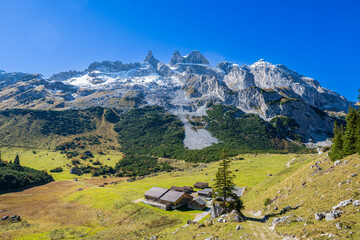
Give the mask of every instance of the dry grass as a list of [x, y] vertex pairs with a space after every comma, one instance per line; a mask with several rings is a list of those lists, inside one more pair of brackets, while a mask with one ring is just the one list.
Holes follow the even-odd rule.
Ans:
[[100, 177], [98, 178], [92, 177], [94, 178], [86, 179], [82, 180], [87, 184], [98, 186], [102, 185], [106, 184], [104, 185], [114, 182], [116, 182], [116, 184], [127, 180], [127, 178], [123, 177], [124, 178], [118, 177], [110, 177], [104, 178]]
[[90, 228], [92, 222], [96, 221], [97, 217], [97, 211], [95, 210], [77, 203], [73, 203], [62, 200], [59, 196], [70, 194], [76, 192], [78, 188], [78, 185], [70, 181], [63, 181], [61, 182], [53, 182], [45, 185], [32, 188], [22, 191], [5, 194], [0, 196], [0, 209], [3, 210], [2, 215], [6, 215], [10, 216], [15, 215], [20, 215], [23, 220], [30, 224], [30, 225], [20, 231], [16, 230], [12, 230], [1, 232], [1, 239], [9, 239], [21, 235], [33, 234], [39, 232], [46, 232], [52, 229], [79, 226], [89, 226]]

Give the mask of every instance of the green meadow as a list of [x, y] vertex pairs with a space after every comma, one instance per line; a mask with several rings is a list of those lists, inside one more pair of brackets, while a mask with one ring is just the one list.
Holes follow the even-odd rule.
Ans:
[[[175, 239], [189, 239], [189, 230], [197, 232], [193, 225], [186, 228], [180, 228], [202, 211], [183, 209], [181, 210], [165, 211], [140, 203], [144, 193], [153, 186], [169, 188], [173, 186], [191, 186], [198, 181], [208, 182], [211, 187], [219, 162], [203, 163], [198, 164], [166, 159], [162, 159], [178, 169], [172, 172], [166, 172], [132, 182], [122, 181], [116, 184], [109, 184], [99, 188], [100, 183], [112, 181], [112, 178], [92, 178], [87, 174], [80, 176], [78, 181], [72, 181], [76, 176], [69, 174], [68, 169], [61, 173], [53, 173], [56, 182], [18, 192], [5, 194], [0, 196], [0, 209], [7, 211], [8, 215], [15, 214], [22, 215], [23, 221], [9, 226], [0, 226], [0, 233], [3, 239], [85, 239], [139, 239], [159, 233], [166, 239], [173, 239], [173, 232], [178, 232]], [[236, 176], [234, 180], [237, 186], [246, 186], [244, 200], [246, 205], [251, 205], [249, 201], [253, 201], [253, 197], [247, 198], [255, 186], [276, 176], [278, 172], [285, 171], [291, 172], [296, 168], [316, 159], [318, 155], [278, 154], [244, 154], [232, 158], [231, 169]], [[1, 148], [3, 159], [11, 159], [19, 153], [21, 164], [38, 169], [47, 170], [51, 167], [65, 166], [68, 160], [63, 154], [39, 149]], [[230, 237], [228, 233], [234, 232], [235, 223], [231, 223], [220, 229], [216, 226], [212, 226], [207, 229], [208, 234], [221, 234], [218, 236], [226, 236], [230, 239], [241, 236], [255, 236], [254, 233], [258, 232], [258, 238], [265, 235], [270, 239], [276, 235], [266, 230], [260, 230], [265, 226], [261, 223], [255, 222], [245, 223], [246, 231], [236, 232]], [[99, 160], [108, 164], [115, 164], [121, 156], [115, 154], [98, 156]], [[24, 206], [33, 206], [31, 210]], [[291, 161], [291, 167], [286, 166]]]

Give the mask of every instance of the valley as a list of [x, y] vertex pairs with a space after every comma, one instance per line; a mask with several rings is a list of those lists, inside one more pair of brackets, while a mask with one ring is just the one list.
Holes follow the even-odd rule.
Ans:
[[[93, 180], [89, 175], [80, 176], [77, 181], [63, 176], [55, 182], [21, 191], [0, 195], [0, 207], [3, 215], [21, 215], [22, 222], [0, 226], [2, 239], [19, 238], [24, 239], [140, 239], [156, 235], [161, 239], [187, 239], [191, 238], [202, 239], [214, 236], [224, 239], [281, 239], [285, 236], [327, 237], [330, 233], [336, 238], [346, 237], [356, 239], [360, 228], [356, 220], [359, 216], [359, 212], [353, 205], [342, 208], [346, 211], [338, 218], [332, 221], [317, 221], [314, 217], [314, 213], [328, 210], [342, 200], [357, 199], [357, 192], [359, 187], [357, 177], [349, 177], [352, 173], [359, 172], [360, 157], [355, 155], [343, 160], [341, 165], [335, 167], [325, 154], [246, 154], [233, 157], [231, 169], [236, 175], [234, 181], [237, 186], [247, 186], [243, 198], [246, 209], [244, 213], [248, 220], [241, 223], [231, 222], [210, 224], [204, 219], [199, 223], [205, 223], [204, 227], [198, 229], [197, 224], [184, 227], [186, 221], [194, 219], [201, 211], [197, 210], [180, 210], [166, 211], [151, 207], [138, 201], [148, 189], [154, 186], [169, 188], [174, 185], [192, 185], [195, 181], [208, 182], [212, 185], [218, 162], [191, 164], [175, 159], [170, 164], [183, 167], [183, 171], [174, 171], [167, 173], [161, 173], [128, 183], [125, 178], [97, 178]], [[24, 164], [31, 167], [40, 167], [35, 163], [26, 160], [26, 154], [23, 155]], [[283, 214], [278, 213], [287, 206], [295, 207], [300, 206], [295, 210], [291, 210]], [[275, 217], [288, 217], [284, 223], [274, 224]], [[312, 168], [316, 163], [323, 169], [314, 175], [316, 168]], [[334, 228], [337, 222], [341, 222], [342, 230]], [[273, 199], [269, 205], [263, 206], [267, 198]], [[241, 225], [243, 229], [235, 230], [236, 225]], [[261, 220], [265, 215], [269, 215], [266, 221]], [[116, 181], [116, 184], [102, 184]], [[301, 184], [306, 181], [306, 188]], [[342, 182], [346, 182], [342, 186], [338, 184]]]
[[[0, 180], [5, 187], [0, 196], [0, 212], [5, 218], [0, 224], [1, 239], [236, 239], [355, 238], [359, 236], [357, 200], [359, 191], [357, 177], [360, 158], [354, 141], [349, 150], [343, 151], [341, 138], [353, 141], [345, 131], [347, 109], [354, 104], [335, 92], [324, 88], [315, 80], [297, 73], [280, 64], [275, 65], [263, 60], [244, 66], [229, 62], [221, 62], [213, 67], [199, 51], [193, 51], [184, 57], [176, 50], [169, 64], [161, 63], [150, 51], [142, 63], [94, 62], [85, 70], [62, 72], [46, 78], [38, 74], [0, 72], [0, 148], [3, 171]], [[233, 179], [234, 186], [246, 188], [238, 203], [245, 205], [243, 221], [226, 212], [213, 216], [219, 195], [207, 200], [209, 209], [195, 210], [185, 207], [166, 211], [141, 203], [145, 193], [154, 186], [168, 189], [173, 186], [191, 186], [196, 182], [208, 182], [211, 188], [217, 188], [218, 167], [225, 158], [229, 160], [229, 170], [236, 175]], [[336, 126], [335, 136], [339, 141], [335, 158], [331, 148], [334, 122]], [[342, 206], [329, 212], [336, 205], [347, 199], [355, 206]], [[335, 166], [333, 160], [343, 158], [348, 159]], [[352, 110], [352, 116], [357, 117], [357, 110]], [[314, 219], [319, 216], [330, 218], [334, 219]]]

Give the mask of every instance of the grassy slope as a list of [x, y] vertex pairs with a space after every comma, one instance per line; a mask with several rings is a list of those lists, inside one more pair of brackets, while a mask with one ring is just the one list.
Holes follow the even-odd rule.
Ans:
[[[40, 170], [46, 170], [48, 171], [57, 167], [62, 167], [64, 171], [60, 173], [51, 173], [55, 180], [67, 180], [75, 178], [75, 177], [84, 179], [90, 177], [90, 174], [85, 174], [81, 176], [77, 176], [70, 173], [70, 168], [65, 164], [71, 164], [71, 160], [67, 158], [65, 154], [60, 154], [60, 151], [49, 151], [44, 149], [11, 147], [2, 147], [0, 148], [2, 159], [7, 161], [14, 160], [17, 153], [20, 158], [21, 165], [29, 167]], [[122, 158], [122, 154], [118, 152], [109, 150], [105, 155], [99, 155], [94, 152], [94, 160], [99, 159], [100, 162], [109, 166], [115, 166], [118, 161]], [[80, 161], [85, 163], [84, 159]], [[36, 154], [33, 153], [35, 150]], [[110, 160], [106, 159], [110, 158]]]
[[[55, 180], [62, 180], [73, 179], [74, 177], [83, 178], [88, 178], [91, 174], [85, 174], [79, 177], [69, 173], [70, 169], [66, 164], [70, 164], [70, 160], [64, 154], [60, 154], [60, 151], [52, 151], [55, 147], [61, 143], [74, 139], [75, 135], [65, 136], [61, 136], [54, 134], [44, 135], [39, 132], [40, 131], [39, 122], [34, 122], [31, 126], [29, 131], [25, 133], [19, 130], [20, 122], [24, 122], [24, 125], [28, 126], [29, 122], [26, 115], [24, 116], [17, 116], [16, 119], [0, 117], [0, 121], [8, 122], [8, 124], [0, 127], [0, 135], [7, 135], [6, 132], [12, 132], [12, 138], [6, 140], [2, 139], [0, 146], [1, 155], [2, 159], [8, 161], [13, 160], [18, 153], [22, 165], [34, 168], [40, 170], [48, 170], [48, 171], [57, 167], [61, 167], [65, 170], [60, 173], [52, 173]], [[98, 160], [102, 163], [114, 167], [116, 164], [123, 156], [119, 151], [109, 149], [109, 145], [119, 149], [119, 145], [117, 141], [117, 134], [113, 129], [113, 124], [108, 122], [102, 116], [102, 119], [93, 119], [96, 123], [97, 129], [90, 132], [86, 132], [76, 135], [76, 137], [91, 136], [98, 135], [103, 136], [102, 143], [98, 145], [86, 145], [86, 149], [80, 151], [90, 150], [94, 155], [94, 160]], [[96, 153], [100, 149], [104, 150], [105, 155], [100, 155]], [[29, 141], [33, 143], [30, 147], [26, 142]], [[111, 140], [104, 143], [105, 138]], [[81, 160], [83, 163], [87, 164], [87, 162]], [[12, 121], [21, 121], [15, 123]], [[21, 144], [25, 143], [26, 147]], [[36, 154], [33, 153], [34, 150]]]
[[[352, 198], [359, 199], [359, 185], [358, 177], [350, 178], [350, 174], [359, 172], [360, 157], [356, 155], [347, 157], [348, 164], [335, 167], [333, 171], [328, 170], [334, 164], [324, 155], [302, 155], [248, 154], [239, 156], [232, 162], [231, 169], [236, 175], [235, 181], [238, 186], [247, 186], [243, 199], [246, 207], [245, 214], [249, 216], [256, 211], [261, 211], [262, 215], [269, 214], [278, 214], [283, 207], [300, 205], [299, 209], [291, 211], [285, 214], [273, 216], [265, 223], [254, 221], [248, 221], [240, 224], [245, 228], [239, 231], [235, 230], [237, 223], [217, 224], [198, 229], [196, 225], [186, 228], [180, 228], [187, 220], [192, 219], [201, 211], [182, 211], [178, 210], [167, 212], [134, 201], [143, 197], [143, 193], [153, 186], [168, 187], [175, 185], [191, 185], [197, 181], [207, 181], [211, 183], [217, 168], [218, 162], [197, 165], [193, 163], [176, 162], [177, 166], [184, 167], [184, 171], [165, 173], [133, 182], [123, 182], [116, 185], [108, 185], [104, 188], [96, 187], [91, 181], [83, 180], [78, 182], [68, 181], [62, 181], [30, 189], [23, 192], [0, 195], [0, 209], [6, 210], [6, 215], [19, 214], [30, 224], [16, 224], [9, 226], [0, 226], [0, 234], [3, 238], [26, 235], [23, 239], [33, 239], [46, 238], [61, 239], [61, 235], [67, 238], [114, 239], [141, 239], [145, 236], [158, 234], [164, 239], [189, 239], [199, 234], [199, 240], [211, 236], [218, 236], [222, 239], [237, 239], [241, 237], [251, 239], [277, 239], [285, 234], [320, 238], [328, 238], [320, 234], [329, 233], [333, 234], [340, 239], [347, 238], [358, 239], [360, 226], [357, 220], [360, 216], [356, 208], [350, 205], [342, 209], [345, 213], [339, 218], [333, 221], [316, 221], [313, 214], [317, 212], [328, 211], [340, 201]], [[290, 216], [290, 221], [300, 216], [305, 222], [292, 221], [287, 224], [278, 225], [274, 231], [270, 230], [271, 223], [274, 217]], [[310, 168], [317, 161], [321, 161], [320, 165], [323, 171], [311, 177], [316, 168]], [[277, 195], [277, 199], [269, 206], [265, 207], [264, 202], [266, 198], [274, 199]], [[338, 183], [352, 178], [352, 182], [339, 187]], [[334, 225], [341, 222], [342, 229], [338, 231]], [[52, 186], [51, 195], [43, 189]], [[305, 180], [307, 187], [300, 186]], [[242, 156], [245, 160], [237, 160]], [[84, 191], [76, 191], [81, 187]], [[275, 211], [274, 206], [280, 209]], [[267, 176], [270, 172], [273, 176]], [[103, 180], [97, 179], [99, 183]]]
[[[244, 198], [249, 208], [260, 210], [267, 214], [275, 214], [279, 212], [273, 210], [276, 206], [280, 209], [288, 205], [293, 206], [300, 204], [300, 208], [283, 215], [284, 216], [291, 216], [292, 221], [296, 216], [305, 219], [306, 227], [303, 222], [292, 222], [288, 224], [278, 226], [277, 231], [286, 234], [294, 234], [299, 237], [302, 236], [319, 236], [325, 233], [330, 233], [341, 239], [345, 238], [360, 239], [360, 224], [358, 220], [360, 217], [360, 212], [350, 204], [341, 210], [346, 212], [341, 217], [331, 221], [316, 221], [314, 217], [314, 213], [332, 210], [332, 207], [337, 205], [341, 201], [349, 199], [360, 199], [359, 194], [359, 176], [353, 177], [348, 176], [354, 173], [360, 174], [360, 157], [357, 155], [347, 157], [341, 161], [348, 160], [347, 164], [332, 168], [333, 164], [325, 154], [316, 160], [321, 162], [319, 165], [323, 170], [319, 173], [312, 176], [316, 168], [310, 168], [315, 164], [315, 160], [301, 167], [292, 166], [293, 169], [288, 171], [281, 171], [278, 175], [263, 182], [258, 185], [248, 194]], [[268, 208], [262, 205], [267, 197], [272, 199], [277, 196], [277, 198]], [[336, 229], [335, 224], [339, 222], [342, 226], [341, 230]], [[352, 182], [343, 184], [339, 188], [339, 183], [349, 180]], [[306, 187], [301, 186], [306, 180]], [[352, 229], [344, 229], [345, 225]]]
[[[19, 224], [12, 225], [12, 229], [18, 227], [21, 231], [10, 230], [0, 226], [0, 234], [8, 237], [25, 235], [27, 239], [33, 239], [46, 238], [51, 236], [55, 239], [61, 239], [60, 236], [83, 238], [87, 237], [97, 239], [137, 239], [159, 233], [163, 236], [168, 236], [173, 239], [173, 232], [179, 227], [185, 224], [186, 220], [192, 219], [200, 211], [181, 211], [177, 210], [169, 212], [164, 211], [139, 203], [132, 202], [143, 197], [143, 193], [153, 186], [171, 187], [173, 185], [191, 185], [198, 181], [207, 181], [211, 183], [210, 179], [214, 177], [218, 163], [200, 164], [195, 167], [191, 164], [178, 161], [177, 165], [191, 167], [182, 171], [160, 174], [156, 176], [133, 182], [123, 182], [116, 185], [108, 185], [104, 188], [97, 187], [84, 180], [78, 182], [66, 181], [52, 183], [51, 188], [53, 192], [46, 192], [47, 185], [29, 189], [23, 192], [7, 194], [0, 196], [0, 209], [6, 210], [8, 215], [19, 213], [31, 226], [23, 226]], [[231, 168], [237, 176], [235, 180], [236, 184], [251, 189], [259, 183], [269, 178], [267, 174], [276, 172], [286, 168], [286, 163], [295, 158], [300, 162], [307, 158], [315, 158], [315, 155], [274, 155], [270, 154], [260, 155], [249, 154], [240, 156], [245, 159], [233, 161]], [[196, 230], [191, 226], [175, 235], [179, 239], [189, 239], [189, 230], [205, 232], [209, 235], [217, 234], [221, 236], [228, 236], [226, 239], [237, 238], [246, 234], [250, 237], [255, 237], [254, 232], [258, 231], [258, 236], [264, 235], [265, 228], [262, 223], [245, 223], [245, 230], [234, 233], [235, 224], [231, 223], [220, 228], [216, 225], [202, 229]], [[27, 208], [22, 208], [19, 204], [33, 207], [32, 212]], [[270, 239], [273, 233], [269, 232], [266, 236]], [[231, 238], [227, 234], [231, 232], [235, 234]], [[80, 186], [84, 191], [76, 191]], [[60, 216], [54, 217], [55, 212]], [[257, 230], [264, 228], [264, 231]], [[66, 219], [71, 219], [68, 223]]]

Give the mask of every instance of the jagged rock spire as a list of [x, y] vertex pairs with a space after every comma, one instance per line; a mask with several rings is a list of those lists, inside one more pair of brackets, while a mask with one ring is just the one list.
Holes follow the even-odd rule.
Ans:
[[158, 62], [159, 64], [159, 60], [156, 59], [153, 55], [151, 50], [150, 49], [145, 59], [145, 61], [149, 62], [151, 65], [156, 66], [157, 64]]
[[182, 63], [184, 59], [185, 58], [181, 56], [179, 51], [177, 50], [175, 50], [171, 59], [170, 64], [174, 65], [174, 64], [178, 63]]
[[177, 50], [175, 51], [174, 51], [170, 64], [174, 65], [175, 64], [180, 63], [184, 63], [203, 64], [209, 64], [208, 60], [198, 51], [196, 50], [192, 51], [187, 55], [185, 56], [181, 56], [179, 51]]

